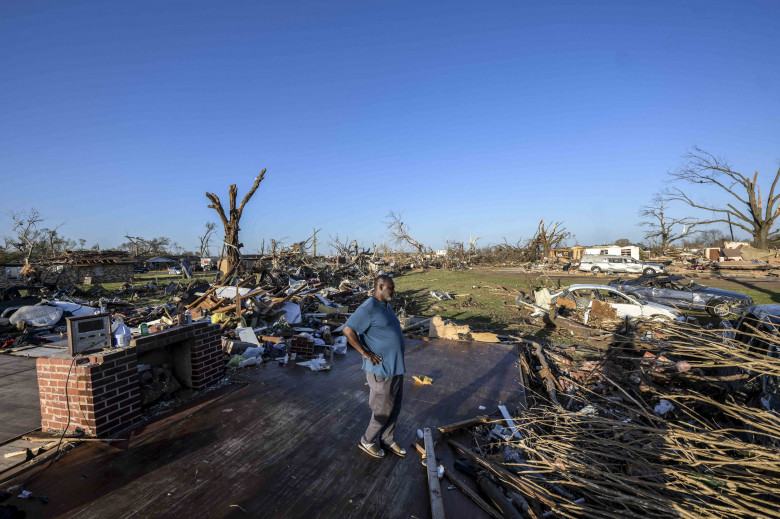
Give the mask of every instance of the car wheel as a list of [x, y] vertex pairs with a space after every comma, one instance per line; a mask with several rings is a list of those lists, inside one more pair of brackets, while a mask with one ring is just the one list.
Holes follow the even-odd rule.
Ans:
[[656, 273], [655, 269], [651, 268], [645, 268], [643, 272], [644, 275], [655, 275]]
[[712, 300], [707, 305], [707, 312], [713, 317], [720, 318], [724, 318], [728, 316], [731, 312], [728, 304], [721, 300]]
[[599, 273], [601, 272], [601, 268], [597, 267], [593, 267], [591, 270], [591, 272], [595, 273]]

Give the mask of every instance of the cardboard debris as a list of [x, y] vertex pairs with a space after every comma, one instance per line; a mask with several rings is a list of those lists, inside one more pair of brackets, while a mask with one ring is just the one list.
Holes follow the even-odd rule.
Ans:
[[484, 332], [472, 332], [468, 325], [459, 325], [445, 320], [440, 316], [436, 316], [431, 319], [428, 337], [433, 338], [439, 338], [453, 340], [478, 341], [481, 342], [501, 342], [498, 338], [496, 334]]
[[617, 313], [616, 309], [612, 307], [609, 303], [596, 300], [591, 301], [590, 314], [591, 319], [597, 318], [602, 319], [617, 319]]

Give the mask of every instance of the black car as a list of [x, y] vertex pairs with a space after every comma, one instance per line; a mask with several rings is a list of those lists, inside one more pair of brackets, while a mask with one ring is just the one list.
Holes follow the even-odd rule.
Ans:
[[150, 270], [148, 268], [142, 265], [135, 265], [133, 270], [137, 273], [146, 273]]
[[754, 303], [751, 297], [737, 292], [702, 286], [687, 278], [676, 275], [666, 276], [644, 276], [631, 280], [614, 280], [608, 284], [626, 293], [650, 301], [684, 310], [706, 311], [714, 317], [725, 318], [733, 314], [740, 315]]

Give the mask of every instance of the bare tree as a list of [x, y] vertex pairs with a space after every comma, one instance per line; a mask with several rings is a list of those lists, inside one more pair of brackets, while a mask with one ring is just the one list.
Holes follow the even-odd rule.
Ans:
[[213, 235], [216, 225], [214, 222], [207, 222], [205, 225], [205, 230], [204, 234], [198, 237], [200, 244], [199, 252], [201, 258], [206, 257], [210, 255], [210, 241]]
[[469, 240], [468, 260], [471, 261], [473, 257], [473, 256], [476, 252], [476, 246], [477, 242], [482, 238], [480, 237], [475, 237], [470, 235]]
[[[151, 254], [158, 255], [167, 253], [171, 243], [170, 238], [162, 236], [149, 239], [141, 237], [125, 235], [125, 236], [129, 241], [124, 243], [119, 246], [120, 250], [134, 251], [135, 256]], [[179, 247], [176, 243], [174, 247]]]
[[533, 261], [545, 258], [550, 257], [553, 249], [558, 247], [567, 239], [572, 235], [564, 229], [562, 222], [555, 222], [551, 224], [546, 224], [543, 218], [539, 224], [536, 233], [529, 241], [526, 246], [529, 259]]
[[145, 247], [145, 240], [140, 237], [133, 237], [128, 235], [124, 235], [129, 241], [120, 245], [119, 248], [122, 250], [134, 251], [134, 256], [138, 257], [141, 253], [141, 249]]
[[239, 224], [244, 208], [259, 186], [260, 182], [263, 180], [266, 169], [264, 168], [256, 178], [251, 188], [244, 197], [240, 205], [236, 207], [237, 189], [235, 184], [230, 185], [229, 190], [229, 210], [227, 214], [216, 194], [206, 192], [206, 196], [212, 202], [208, 207], [214, 209], [218, 214], [222, 222], [225, 234], [224, 243], [226, 250], [226, 257], [227, 261], [221, 262], [220, 269], [225, 275], [229, 273], [240, 263], [240, 248], [244, 246], [239, 242]]
[[776, 219], [780, 214], [780, 194], [775, 195], [775, 189], [780, 177], [780, 167], [775, 175], [765, 202], [757, 181], [758, 171], [751, 177], [733, 170], [729, 163], [695, 146], [692, 152], [684, 156], [689, 162], [679, 170], [668, 174], [675, 180], [683, 183], [713, 186], [728, 194], [731, 200], [725, 207], [709, 203], [695, 201], [679, 187], [675, 187], [665, 196], [669, 200], [679, 200], [694, 208], [712, 212], [715, 216], [711, 219], [697, 221], [698, 225], [719, 222], [728, 223], [744, 230], [753, 236], [755, 248], [767, 248], [768, 237]]
[[13, 213], [10, 216], [12, 220], [12, 230], [16, 235], [16, 239], [11, 238], [9, 241], [12, 246], [23, 254], [25, 265], [30, 265], [30, 259], [41, 237], [41, 232], [38, 228], [38, 224], [43, 221], [43, 219], [37, 209], [33, 208], [27, 212]]
[[670, 245], [675, 242], [685, 238], [696, 232], [692, 230], [697, 224], [695, 220], [688, 217], [678, 218], [672, 217], [667, 214], [668, 204], [662, 195], [658, 194], [652, 199], [651, 204], [640, 207], [639, 214], [644, 220], [639, 224], [648, 228], [645, 237], [647, 239], [657, 241], [662, 254], [665, 253]]
[[702, 246], [707, 247], [722, 247], [725, 242], [729, 239], [724, 232], [718, 229], [706, 229], [699, 232], [699, 241]]
[[41, 230], [41, 235], [39, 248], [41, 252], [41, 256], [53, 259], [69, 248], [76, 246], [75, 242], [66, 238], [59, 234], [58, 229], [64, 225], [64, 223], [62, 223], [53, 229], [45, 228]]
[[402, 219], [402, 214], [391, 211], [387, 217], [386, 223], [389, 236], [396, 244], [401, 245], [405, 244], [411, 246], [417, 253], [421, 266], [425, 266], [425, 261], [424, 254], [427, 248], [425, 245], [411, 237], [408, 226]]
[[329, 236], [329, 245], [335, 253], [337, 257], [343, 257], [348, 259], [350, 254], [351, 248], [351, 241], [347, 236], [342, 240], [340, 239], [338, 233], [334, 236]]
[[312, 241], [312, 248], [313, 252], [312, 253], [313, 257], [317, 258], [317, 244], [318, 246], [317, 234], [322, 230], [317, 228], [313, 228]]

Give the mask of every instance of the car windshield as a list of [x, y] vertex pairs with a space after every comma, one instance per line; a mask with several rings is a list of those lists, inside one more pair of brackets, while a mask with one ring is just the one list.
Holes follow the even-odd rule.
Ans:
[[635, 304], [630, 299], [623, 294], [614, 291], [602, 289], [603, 290], [599, 290], [599, 298], [603, 301], [618, 304]]
[[692, 290], [693, 291], [698, 290], [703, 287], [692, 280], [687, 278], [681, 278], [680, 280], [676, 281], [676, 283], [688, 290]]
[[605, 302], [616, 304], [637, 304], [621, 292], [603, 289], [579, 289], [570, 292], [571, 295], [579, 299], [589, 300], [596, 299]]

